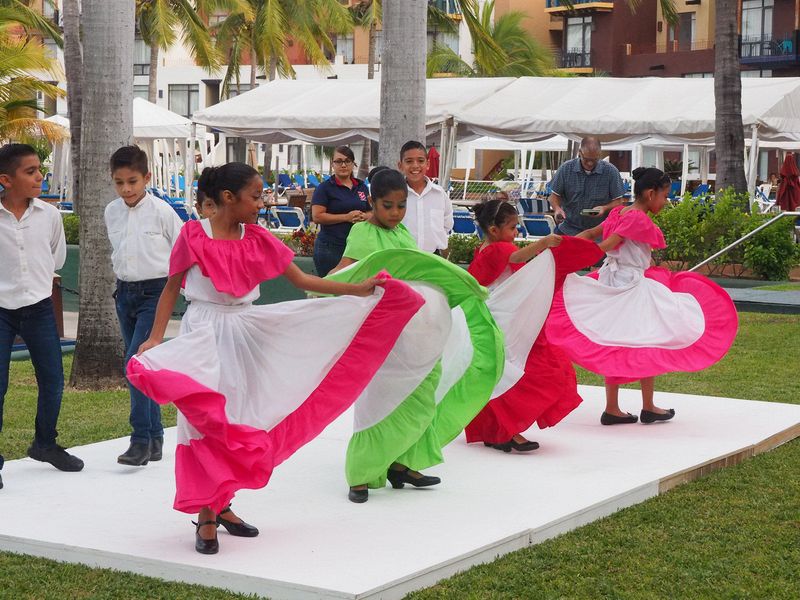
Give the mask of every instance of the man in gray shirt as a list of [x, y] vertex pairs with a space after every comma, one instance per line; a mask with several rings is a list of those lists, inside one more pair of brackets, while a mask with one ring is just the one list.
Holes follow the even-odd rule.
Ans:
[[618, 169], [609, 162], [600, 160], [601, 144], [596, 137], [586, 137], [581, 141], [578, 158], [570, 160], [561, 165], [551, 183], [552, 192], [548, 199], [554, 209], [556, 220], [560, 222], [555, 233], [574, 236], [601, 223], [606, 217], [611, 209], [623, 202], [624, 187]]

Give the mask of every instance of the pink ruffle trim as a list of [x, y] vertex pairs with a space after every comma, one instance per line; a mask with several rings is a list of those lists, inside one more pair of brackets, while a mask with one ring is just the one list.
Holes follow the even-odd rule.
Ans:
[[208, 237], [199, 221], [189, 221], [183, 227], [170, 256], [170, 276], [184, 272], [194, 265], [198, 265], [203, 275], [211, 280], [217, 291], [241, 298], [262, 282], [282, 275], [294, 259], [294, 252], [262, 227], [252, 224], [245, 225], [244, 237], [239, 240], [216, 240]]
[[[645, 273], [646, 277], [660, 282], [672, 291], [691, 294], [699, 303], [705, 319], [705, 331], [693, 345], [682, 349], [634, 348], [601, 345], [588, 338], [575, 327], [566, 309], [562, 289], [555, 295], [552, 309], [545, 326], [546, 333], [549, 340], [563, 349], [572, 361], [589, 370], [607, 377], [611, 383], [624, 383], [675, 371], [699, 371], [712, 365], [725, 356], [735, 339], [738, 328], [738, 318], [734, 304], [728, 294], [719, 286], [702, 275], [688, 272], [673, 273], [663, 268], [650, 268]], [[596, 272], [589, 276], [597, 277]]]
[[662, 249], [667, 247], [663, 233], [655, 224], [645, 212], [634, 209], [622, 213], [624, 205], [613, 208], [608, 217], [603, 223], [603, 239], [606, 239], [613, 234], [617, 234], [624, 238], [647, 244], [652, 248]]
[[355, 401], [383, 363], [407, 323], [424, 303], [424, 299], [408, 286], [395, 280], [386, 281], [384, 294], [343, 353], [311, 395], [293, 412], [268, 432], [245, 425], [230, 423], [225, 412], [226, 396], [199, 383], [189, 376], [170, 370], [150, 370], [134, 357], [127, 364], [127, 375], [130, 382], [159, 404], [174, 403], [188, 421], [203, 437], [178, 446], [176, 454], [176, 493], [174, 508], [182, 512], [195, 513], [207, 505], [218, 513], [229, 504], [237, 490], [262, 488], [267, 484], [274, 468], [315, 437]]

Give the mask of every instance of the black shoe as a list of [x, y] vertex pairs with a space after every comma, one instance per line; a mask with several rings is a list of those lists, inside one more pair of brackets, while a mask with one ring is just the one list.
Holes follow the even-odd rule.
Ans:
[[83, 461], [76, 457], [66, 452], [64, 448], [57, 445], [50, 448], [41, 448], [36, 443], [32, 443], [27, 452], [28, 456], [33, 459], [42, 462], [47, 462], [61, 471], [74, 472], [82, 471], [84, 465]]
[[409, 469], [407, 468], [401, 471], [392, 469], [390, 468], [387, 473], [387, 478], [394, 489], [399, 489], [403, 488], [405, 483], [408, 483], [415, 487], [426, 487], [436, 485], [440, 483], [441, 479], [437, 477], [421, 475], [420, 477], [414, 477], [409, 474]]
[[632, 424], [637, 422], [638, 417], [627, 412], [626, 416], [617, 416], [603, 411], [600, 421], [602, 425]]
[[163, 437], [159, 437], [150, 439], [149, 448], [150, 455], [149, 460], [153, 462], [160, 461], [162, 458], [163, 441]]
[[220, 515], [231, 512], [230, 505], [226, 508], [216, 517], [216, 524], [224, 527], [230, 535], [241, 537], [254, 537], [258, 536], [259, 532], [257, 528], [242, 521], [241, 523], [236, 523], [223, 519]]
[[145, 466], [151, 458], [150, 447], [150, 443], [143, 443], [131, 442], [127, 451], [118, 457], [117, 462], [120, 464], [131, 466]]
[[216, 554], [219, 550], [219, 545], [216, 532], [214, 538], [207, 540], [201, 537], [199, 533], [200, 527], [207, 525], [217, 525], [217, 522], [209, 520], [198, 523], [193, 521], [192, 522], [196, 527], [196, 537], [195, 548], [198, 553], [205, 554]]
[[675, 409], [670, 409], [664, 414], [642, 410], [640, 414], [640, 419], [643, 424], [648, 424], [653, 423], [659, 421], [666, 421], [672, 419], [675, 415]]
[[0, 489], [4, 488], [3, 487], [3, 484], [2, 475], [0, 475]]
[[513, 450], [520, 452], [529, 452], [539, 448], [538, 442], [532, 441], [526, 441], [521, 443], [517, 442], [512, 438], [509, 442], [498, 444], [488, 444], [492, 447], [503, 452], [509, 453]]
[[368, 501], [368, 489], [358, 490], [351, 487], [348, 494], [348, 498], [351, 502], [358, 503], [364, 503]]

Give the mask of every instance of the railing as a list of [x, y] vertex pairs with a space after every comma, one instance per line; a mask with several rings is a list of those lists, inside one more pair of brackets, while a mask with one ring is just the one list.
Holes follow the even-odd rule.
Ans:
[[630, 56], [633, 55], [656, 54], [686, 52], [714, 49], [715, 40], [688, 40], [684, 41], [678, 40], [673, 40], [660, 43], [635, 43], [623, 45], [625, 53]]
[[796, 39], [795, 33], [781, 34], [770, 34], [772, 33], [754, 36], [743, 36], [741, 42], [740, 56], [742, 60], [752, 59], [756, 59], [764, 57], [793, 57], [797, 54]]
[[559, 51], [555, 53], [555, 57], [558, 68], [587, 68], [592, 66], [591, 52], [580, 49], [570, 49], [566, 51]]
[[576, 9], [580, 9], [582, 4], [590, 4], [594, 5], [601, 4], [613, 5], [613, 0], [546, 0], [546, 8], [563, 8], [567, 10], [572, 8]]
[[800, 212], [782, 212], [732, 243], [726, 247], [689, 270], [690, 272], [695, 271], [719, 257], [746, 240], [752, 237], [757, 233], [784, 217], [800, 217]]

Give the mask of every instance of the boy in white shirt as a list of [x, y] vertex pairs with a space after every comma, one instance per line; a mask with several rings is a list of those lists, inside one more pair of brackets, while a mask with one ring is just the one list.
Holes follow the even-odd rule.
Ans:
[[426, 177], [428, 159], [425, 146], [417, 141], [409, 141], [402, 146], [398, 169], [405, 175], [409, 190], [406, 213], [402, 222], [414, 237], [421, 250], [447, 256], [448, 236], [453, 227], [453, 209], [447, 192]]
[[[37, 461], [48, 462], [61, 471], [81, 471], [84, 465], [80, 459], [68, 453], [56, 443], [58, 418], [60, 411], [64, 381], [61, 348], [51, 297], [54, 271], [63, 267], [66, 256], [66, 245], [61, 216], [56, 208], [38, 199], [43, 179], [38, 156], [32, 147], [24, 144], [9, 144], [0, 148], [0, 182], [2, 194], [0, 201], [0, 254], [3, 264], [0, 274], [0, 431], [2, 427], [2, 409], [8, 386], [11, 352], [15, 336], [20, 335], [26, 344], [34, 367], [38, 386], [38, 397], [34, 439], [27, 455]], [[0, 454], [0, 470], [5, 461]], [[4, 484], [0, 476], [0, 489]]]
[[[150, 335], [158, 301], [169, 275], [169, 257], [183, 222], [167, 203], [145, 191], [151, 179], [146, 154], [137, 146], [125, 146], [116, 151], [110, 159], [111, 174], [119, 197], [106, 206], [104, 217], [112, 249], [112, 264], [117, 280], [114, 296], [120, 327], [126, 350], [126, 363]], [[118, 463], [133, 466], [142, 466], [162, 458], [163, 434], [160, 406], [129, 384], [131, 406], [130, 419], [132, 430], [130, 445], [127, 451], [118, 457]]]

